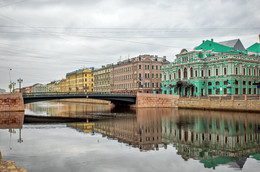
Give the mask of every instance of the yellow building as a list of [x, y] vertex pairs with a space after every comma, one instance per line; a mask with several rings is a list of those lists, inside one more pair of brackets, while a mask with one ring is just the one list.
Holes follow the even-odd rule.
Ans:
[[85, 69], [80, 69], [66, 74], [66, 86], [67, 84], [66, 90], [69, 92], [93, 92], [94, 84], [94, 68], [83, 68]]
[[56, 82], [54, 86], [54, 92], [61, 92], [61, 90], [60, 81], [56, 81]]
[[67, 90], [66, 79], [62, 79], [60, 82], [60, 92], [66, 92]]

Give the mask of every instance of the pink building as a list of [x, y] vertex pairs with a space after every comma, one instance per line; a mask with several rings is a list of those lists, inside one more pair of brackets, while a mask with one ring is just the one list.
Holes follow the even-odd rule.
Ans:
[[170, 63], [166, 60], [166, 56], [162, 57], [151, 55], [139, 55], [139, 56], [119, 62], [111, 67], [111, 93], [132, 93], [136, 94], [137, 92], [150, 93], [155, 92], [161, 94], [161, 79], [162, 77], [161, 66]]

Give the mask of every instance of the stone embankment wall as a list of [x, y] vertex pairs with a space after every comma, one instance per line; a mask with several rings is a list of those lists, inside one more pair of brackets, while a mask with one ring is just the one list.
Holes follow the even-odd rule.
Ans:
[[177, 103], [179, 96], [177, 95], [169, 95], [155, 94], [141, 93], [137, 93], [136, 103], [136, 107], [139, 108], [149, 107], [160, 108], [173, 107], [177, 107]]
[[188, 98], [180, 98], [178, 102], [178, 108], [182, 108], [189, 109], [187, 108], [194, 109], [199, 109], [218, 110], [222, 110], [239, 111], [258, 112], [260, 111], [260, 101], [259, 99], [253, 100], [248, 100], [245, 96], [245, 99], [241, 100], [234, 100], [231, 96], [231, 99], [229, 100], [224, 100], [220, 97], [219, 99], [214, 99], [208, 98], [208, 99]]
[[7, 111], [24, 111], [24, 103], [23, 98], [21, 93], [16, 93], [12, 94], [0, 94], [0, 112]]

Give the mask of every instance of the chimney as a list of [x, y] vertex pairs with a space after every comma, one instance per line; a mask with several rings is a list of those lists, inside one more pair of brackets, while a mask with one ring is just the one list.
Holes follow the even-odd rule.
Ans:
[[163, 60], [166, 61], [166, 56], [163, 56]]

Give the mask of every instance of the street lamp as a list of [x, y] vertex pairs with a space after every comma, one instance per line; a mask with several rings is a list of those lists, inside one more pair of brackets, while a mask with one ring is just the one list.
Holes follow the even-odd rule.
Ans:
[[14, 82], [11, 83], [13, 89], [13, 93], [15, 88], [16, 83]]
[[12, 69], [10, 67], [9, 70], [9, 78], [10, 82], [9, 86], [10, 92], [11, 94], [12, 84], [11, 77], [11, 73]]
[[21, 84], [23, 81], [24, 80], [20, 78], [16, 81], [19, 83], [19, 91], [21, 94]]

